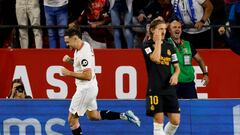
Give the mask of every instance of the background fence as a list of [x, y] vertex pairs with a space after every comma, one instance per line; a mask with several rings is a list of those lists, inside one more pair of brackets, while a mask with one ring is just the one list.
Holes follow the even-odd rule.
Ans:
[[[14, 25], [0, 25], [0, 30], [3, 29], [8, 29], [13, 30], [11, 37], [12, 37], [12, 42], [11, 47], [14, 48], [18, 48], [20, 47], [19, 42], [19, 35], [18, 30], [21, 29], [42, 29], [44, 34], [43, 37], [47, 37], [47, 29], [52, 28], [57, 29], [63, 28], [65, 29], [69, 27], [60, 25], [48, 26], [43, 26], [45, 25], [39, 26], [32, 26]], [[227, 45], [222, 46], [221, 44], [219, 47], [219, 41], [223, 42], [224, 38], [224, 36], [219, 36], [217, 32], [217, 29], [224, 25], [207, 25], [203, 27], [209, 27], [211, 30], [211, 37], [209, 37], [209, 40], [211, 40], [211, 45], [208, 47], [213, 49], [216, 48], [229, 48], [229, 46]], [[147, 27], [144, 25], [119, 25], [115, 26], [111, 25], [100, 25], [102, 26], [97, 26], [95, 29], [100, 29], [107, 28], [112, 34], [112, 29], [115, 28], [122, 28], [120, 29], [129, 28], [133, 28], [134, 34], [135, 36], [139, 31], [140, 30], [134, 31], [134, 29], [136, 29], [141, 28], [142, 33], [144, 30], [143, 28]], [[238, 25], [230, 25], [232, 26], [227, 25], [225, 26], [223, 26], [227, 29], [235, 28], [236, 29], [240, 29], [240, 26]], [[33, 34], [30, 30], [29, 35], [30, 33], [30, 43], [34, 44], [33, 35]], [[88, 25], [81, 25], [80, 28], [89, 29], [93, 29], [95, 28], [92, 28]], [[42, 47], [47, 48], [47, 44]], [[134, 45], [138, 47], [140, 46], [138, 45]], [[32, 45], [29, 46], [32, 47]], [[220, 43], [223, 44], [225, 43]], [[189, 28], [191, 28], [190, 26]], [[216, 41], [218, 42], [215, 42]]]

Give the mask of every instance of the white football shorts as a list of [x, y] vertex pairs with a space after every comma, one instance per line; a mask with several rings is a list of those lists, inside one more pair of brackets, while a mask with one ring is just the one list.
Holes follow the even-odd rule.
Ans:
[[71, 103], [69, 108], [69, 112], [73, 113], [71, 114], [76, 114], [76, 112], [78, 116], [84, 116], [85, 112], [86, 114], [87, 109], [88, 111], [97, 110], [97, 104], [96, 99], [98, 92], [98, 86], [94, 83], [91, 84], [78, 86], [76, 91], [72, 98]]

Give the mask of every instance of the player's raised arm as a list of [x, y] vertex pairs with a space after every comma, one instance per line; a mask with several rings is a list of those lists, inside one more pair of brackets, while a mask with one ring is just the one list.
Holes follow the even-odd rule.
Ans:
[[67, 55], [66, 54], [63, 58], [63, 62], [69, 63], [69, 64], [73, 65], [74, 59]]

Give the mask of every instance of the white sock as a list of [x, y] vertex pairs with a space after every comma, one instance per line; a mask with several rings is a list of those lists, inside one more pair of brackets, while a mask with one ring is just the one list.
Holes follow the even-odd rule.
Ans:
[[165, 134], [163, 130], [163, 122], [162, 124], [154, 122], [153, 124], [154, 130], [153, 131], [153, 135], [165, 135]]
[[174, 135], [176, 131], [179, 126], [180, 125], [173, 125], [172, 123], [168, 122], [165, 127], [164, 130], [165, 134], [168, 135]]

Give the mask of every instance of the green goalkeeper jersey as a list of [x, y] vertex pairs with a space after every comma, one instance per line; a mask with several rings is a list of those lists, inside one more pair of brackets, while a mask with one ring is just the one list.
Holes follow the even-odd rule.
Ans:
[[[190, 43], [188, 41], [182, 40], [182, 43], [180, 45], [176, 45], [174, 41], [170, 38], [168, 38], [169, 43], [173, 44], [176, 51], [177, 56], [179, 61], [180, 72], [178, 80], [178, 82], [185, 83], [186, 83], [194, 81], [194, 69], [192, 65], [192, 59], [193, 55], [191, 49]], [[175, 68], [171, 67], [171, 72], [174, 73], [174, 69]]]

